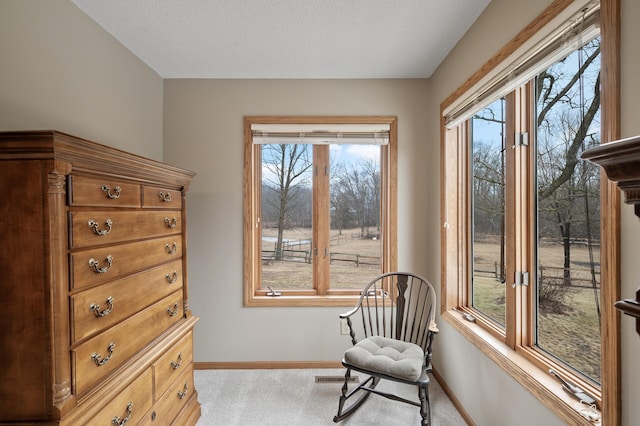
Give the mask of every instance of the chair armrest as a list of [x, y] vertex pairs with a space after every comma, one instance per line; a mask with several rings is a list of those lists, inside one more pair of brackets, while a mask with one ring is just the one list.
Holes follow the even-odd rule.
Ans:
[[351, 316], [357, 312], [359, 310], [360, 306], [359, 305], [347, 312], [341, 314], [338, 316], [342, 319], [345, 319]]
[[356, 332], [353, 326], [352, 321], [350, 317], [356, 313], [360, 309], [361, 305], [359, 303], [356, 307], [349, 311], [341, 314], [340, 313], [339, 317], [341, 320], [346, 319], [347, 324], [349, 329], [349, 335], [351, 339], [352, 344], [355, 345], [358, 343], [358, 339], [356, 337]]

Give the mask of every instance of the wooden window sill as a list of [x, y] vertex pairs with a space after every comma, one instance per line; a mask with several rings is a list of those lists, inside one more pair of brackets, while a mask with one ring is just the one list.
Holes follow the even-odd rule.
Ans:
[[347, 307], [352, 308], [358, 300], [359, 295], [327, 295], [323, 296], [311, 295], [292, 295], [268, 296], [252, 295], [244, 301], [244, 307]]
[[522, 354], [514, 350], [478, 324], [467, 321], [462, 318], [462, 313], [454, 310], [444, 311], [442, 317], [486, 355], [495, 362], [506, 372], [535, 396], [556, 415], [568, 424], [583, 425], [594, 425], [588, 419], [579, 413], [580, 403], [568, 393], [562, 389], [560, 382], [546, 371], [533, 363]]

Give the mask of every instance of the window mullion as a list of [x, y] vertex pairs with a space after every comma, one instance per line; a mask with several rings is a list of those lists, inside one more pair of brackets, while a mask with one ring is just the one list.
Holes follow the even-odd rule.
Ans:
[[529, 272], [531, 222], [533, 218], [529, 209], [531, 185], [529, 159], [529, 137], [531, 109], [528, 103], [528, 85], [519, 88], [506, 96], [505, 112], [505, 147], [506, 177], [505, 181], [506, 219], [506, 296], [506, 319], [505, 342], [512, 348], [523, 345], [523, 339], [528, 339], [529, 319], [529, 293], [532, 286], [528, 285], [524, 276]]
[[[243, 214], [251, 216], [251, 220], [249, 227], [252, 233], [252, 243], [248, 249], [253, 251], [251, 254], [254, 259], [261, 259], [262, 243], [262, 230], [263, 226], [262, 221], [262, 177], [261, 173], [254, 173], [252, 176], [252, 192], [253, 196], [250, 200], [249, 211]], [[251, 266], [251, 272], [252, 278], [257, 285], [254, 290], [260, 289], [260, 284], [262, 281], [262, 275], [261, 266], [259, 262], [253, 262]], [[260, 169], [257, 165], [262, 165], [262, 154], [260, 145], [252, 146], [252, 155], [254, 164], [251, 165], [252, 170], [255, 168]], [[249, 138], [247, 143], [252, 144]]]
[[443, 241], [444, 247], [455, 247], [459, 249], [441, 256], [442, 281], [456, 284], [442, 289], [445, 294], [441, 299], [442, 312], [460, 307], [469, 308], [471, 304], [471, 281], [469, 268], [470, 256], [467, 246], [470, 233], [470, 215], [461, 213], [470, 211], [470, 193], [468, 189], [469, 169], [469, 164], [471, 145], [469, 141], [469, 122], [465, 122], [451, 129], [445, 129], [447, 142], [443, 147], [442, 157], [455, 159], [455, 164], [449, 164], [443, 165], [445, 177], [451, 177], [443, 179], [446, 186], [441, 193], [441, 203], [444, 234]]
[[393, 122], [390, 127], [390, 140], [388, 145], [380, 147], [380, 168], [381, 172], [380, 197], [380, 217], [382, 244], [382, 257], [381, 272], [397, 271], [397, 224], [396, 220], [397, 216], [397, 191], [393, 190], [397, 187], [397, 123]]
[[517, 201], [518, 207], [517, 214], [516, 251], [516, 270], [529, 275], [529, 285], [521, 285], [515, 288], [515, 307], [516, 317], [514, 329], [515, 344], [528, 346], [531, 342], [533, 318], [532, 316], [533, 306], [532, 302], [535, 289], [533, 271], [533, 240], [534, 225], [536, 219], [534, 210], [530, 208], [533, 204], [533, 195], [536, 191], [533, 182], [531, 156], [532, 149], [531, 144], [533, 140], [532, 129], [533, 112], [532, 103], [533, 90], [530, 82], [515, 90], [515, 133], [524, 135], [516, 150], [516, 159], [515, 163], [517, 179]]
[[329, 233], [330, 229], [329, 188], [329, 145], [314, 145], [313, 149], [314, 155], [313, 203], [313, 248], [314, 287], [320, 295], [326, 294], [329, 289], [330, 274]]
[[506, 273], [505, 292], [506, 307], [505, 320], [505, 342], [510, 348], [515, 348], [516, 342], [516, 331], [518, 327], [518, 311], [516, 301], [519, 289], [514, 286], [518, 254], [517, 249], [517, 234], [516, 229], [519, 224], [517, 217], [517, 196], [516, 155], [519, 151], [515, 145], [515, 135], [516, 131], [515, 114], [516, 97], [514, 92], [510, 92], [505, 98], [505, 133], [504, 137], [505, 145], [505, 230], [505, 269]]

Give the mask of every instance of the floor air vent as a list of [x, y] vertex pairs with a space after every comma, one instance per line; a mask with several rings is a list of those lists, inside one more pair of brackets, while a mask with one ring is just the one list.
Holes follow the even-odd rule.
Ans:
[[[344, 376], [315, 376], [315, 382], [318, 383], [343, 383], [344, 381]], [[358, 383], [359, 381], [358, 376], [353, 376], [349, 378], [349, 382], [352, 383]]]

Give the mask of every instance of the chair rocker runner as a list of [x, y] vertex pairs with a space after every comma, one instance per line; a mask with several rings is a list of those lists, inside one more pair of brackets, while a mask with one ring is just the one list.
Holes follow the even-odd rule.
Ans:
[[[434, 288], [427, 280], [411, 273], [397, 272], [389, 272], [376, 277], [366, 285], [355, 307], [350, 311], [340, 315], [341, 320], [346, 318], [353, 346], [345, 352], [342, 364], [346, 369], [345, 380], [339, 400], [338, 412], [333, 421], [339, 422], [351, 415], [367, 400], [371, 393], [419, 407], [423, 426], [431, 424], [431, 416], [428, 391], [433, 339], [438, 330], [435, 320], [436, 298]], [[418, 402], [375, 389], [381, 379], [418, 386]], [[360, 372], [369, 376], [350, 391], [348, 386], [352, 370]], [[352, 396], [360, 396], [346, 408], [345, 404]], [[363, 336], [360, 341], [356, 337], [356, 331]]]

